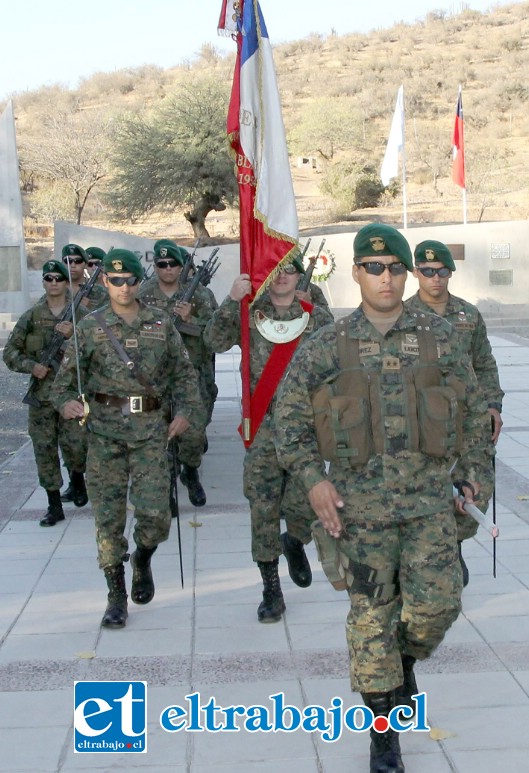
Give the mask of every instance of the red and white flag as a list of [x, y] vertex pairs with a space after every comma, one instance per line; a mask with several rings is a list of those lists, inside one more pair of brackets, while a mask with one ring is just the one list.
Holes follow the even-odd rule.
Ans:
[[[241, 272], [250, 274], [254, 293], [259, 294], [267, 285], [278, 265], [290, 255], [298, 240], [298, 221], [284, 127], [271, 46], [258, 0], [240, 0], [237, 38], [238, 50], [227, 122], [228, 137], [235, 156], [240, 200]], [[229, 6], [232, 0], [225, 0]]]
[[453, 153], [452, 176], [453, 181], [459, 186], [464, 189], [466, 188], [465, 179], [464, 144], [464, 126], [463, 115], [462, 96], [461, 85], [459, 88], [453, 137]]
[[[234, 154], [239, 191], [240, 213], [240, 272], [250, 276], [252, 287], [252, 299], [262, 293], [278, 272], [280, 264], [289, 260], [298, 243], [298, 219], [272, 51], [265, 23], [257, 0], [224, 0], [218, 32], [226, 34], [236, 22], [237, 55], [227, 122], [228, 138]], [[250, 445], [257, 430], [260, 398], [250, 394], [250, 363], [249, 298], [245, 298], [241, 304], [241, 350], [242, 418], [241, 432], [246, 448]]]

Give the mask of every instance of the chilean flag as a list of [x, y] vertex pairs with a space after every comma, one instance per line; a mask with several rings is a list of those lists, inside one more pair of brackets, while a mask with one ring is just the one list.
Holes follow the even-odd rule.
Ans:
[[453, 136], [453, 154], [452, 177], [453, 181], [459, 186], [464, 189], [466, 188], [465, 181], [464, 146], [464, 126], [463, 117], [462, 94], [461, 87], [459, 87], [458, 99], [457, 104], [455, 122]]
[[[238, 26], [237, 39], [238, 49], [227, 121], [228, 138], [235, 155], [240, 201], [241, 272], [250, 274], [254, 294], [259, 295], [273, 277], [279, 264], [290, 256], [298, 240], [298, 221], [280, 102], [270, 42], [258, 0], [241, 0], [236, 15]], [[232, 0], [226, 0], [221, 15], [221, 30], [223, 14], [226, 22], [225, 31], [229, 31], [229, 23], [233, 21]]]

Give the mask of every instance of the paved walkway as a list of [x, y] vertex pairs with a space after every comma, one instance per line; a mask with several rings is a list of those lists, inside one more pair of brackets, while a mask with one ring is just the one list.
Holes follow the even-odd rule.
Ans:
[[[37, 520], [46, 509], [43, 491], [38, 488], [31, 447], [27, 444], [0, 468], [0, 714], [0, 771], [15, 773], [147, 770], [151, 773], [289, 773], [296, 768], [306, 773], [368, 773], [368, 738], [365, 734], [346, 731], [338, 741], [326, 744], [316, 732], [166, 732], [160, 727], [159, 715], [168, 705], [186, 706], [185, 695], [200, 691], [204, 704], [214, 695], [218, 706], [262, 704], [271, 707], [270, 695], [283, 691], [288, 704], [330, 707], [333, 697], [342, 697], [346, 708], [362, 701], [349, 690], [344, 624], [348, 604], [345, 594], [335, 592], [324, 578], [310, 545], [314, 583], [304, 591], [290, 583], [284, 560], [280, 563], [287, 610], [281, 624], [259, 625], [255, 611], [260, 598], [260, 577], [250, 558], [248, 508], [241, 489], [242, 447], [235, 430], [240, 412], [237, 350], [217, 358], [220, 393], [209, 435], [211, 445], [202, 469], [209, 502], [203, 509], [192, 508], [181, 490], [181, 516], [186, 588], [180, 589], [176, 529], [153, 557], [157, 596], [147, 607], [130, 606], [125, 630], [101, 630], [99, 623], [107, 600], [104, 579], [97, 567], [91, 510], [68, 505], [66, 521], [50, 529], [39, 528]], [[407, 773], [494, 773], [526, 769], [529, 752], [529, 459], [529, 340], [508, 334], [491, 337], [505, 392], [504, 427], [498, 449], [497, 511], [501, 532], [497, 545], [497, 579], [492, 578], [492, 541], [483, 530], [464, 549], [472, 580], [464, 593], [464, 611], [433, 658], [417, 667], [420, 689], [427, 691], [430, 733], [409, 733], [402, 738]], [[146, 754], [73, 753], [73, 686], [75, 681], [144, 680], [148, 683], [148, 748]]]

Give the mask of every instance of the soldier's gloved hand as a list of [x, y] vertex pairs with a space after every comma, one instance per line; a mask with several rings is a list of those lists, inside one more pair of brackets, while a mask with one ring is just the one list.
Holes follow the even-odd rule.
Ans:
[[76, 419], [80, 419], [84, 418], [84, 407], [83, 403], [75, 400], [70, 400], [65, 403], [61, 410], [64, 419], [69, 420]]
[[32, 375], [36, 378], [40, 380], [46, 377], [50, 369], [47, 367], [39, 363], [38, 363], [33, 366]]
[[337, 538], [340, 536], [343, 528], [342, 523], [338, 515], [337, 508], [343, 508], [344, 502], [330, 481], [324, 480], [314, 486], [309, 492], [309, 500], [312, 507], [324, 527], [328, 533]]
[[250, 294], [252, 289], [250, 278], [249, 274], [240, 274], [235, 280], [230, 291], [230, 297], [234, 300], [240, 302], [245, 296]]
[[179, 436], [187, 430], [190, 425], [190, 423], [187, 419], [182, 416], [176, 415], [172, 420], [168, 428], [168, 440], [170, 440], [174, 437]]

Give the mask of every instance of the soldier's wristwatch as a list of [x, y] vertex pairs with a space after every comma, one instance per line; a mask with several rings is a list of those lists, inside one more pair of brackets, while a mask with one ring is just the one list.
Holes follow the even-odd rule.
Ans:
[[488, 403], [488, 408], [494, 409], [498, 411], [500, 414], [502, 411], [502, 404], [497, 402], [490, 402], [492, 403]]

